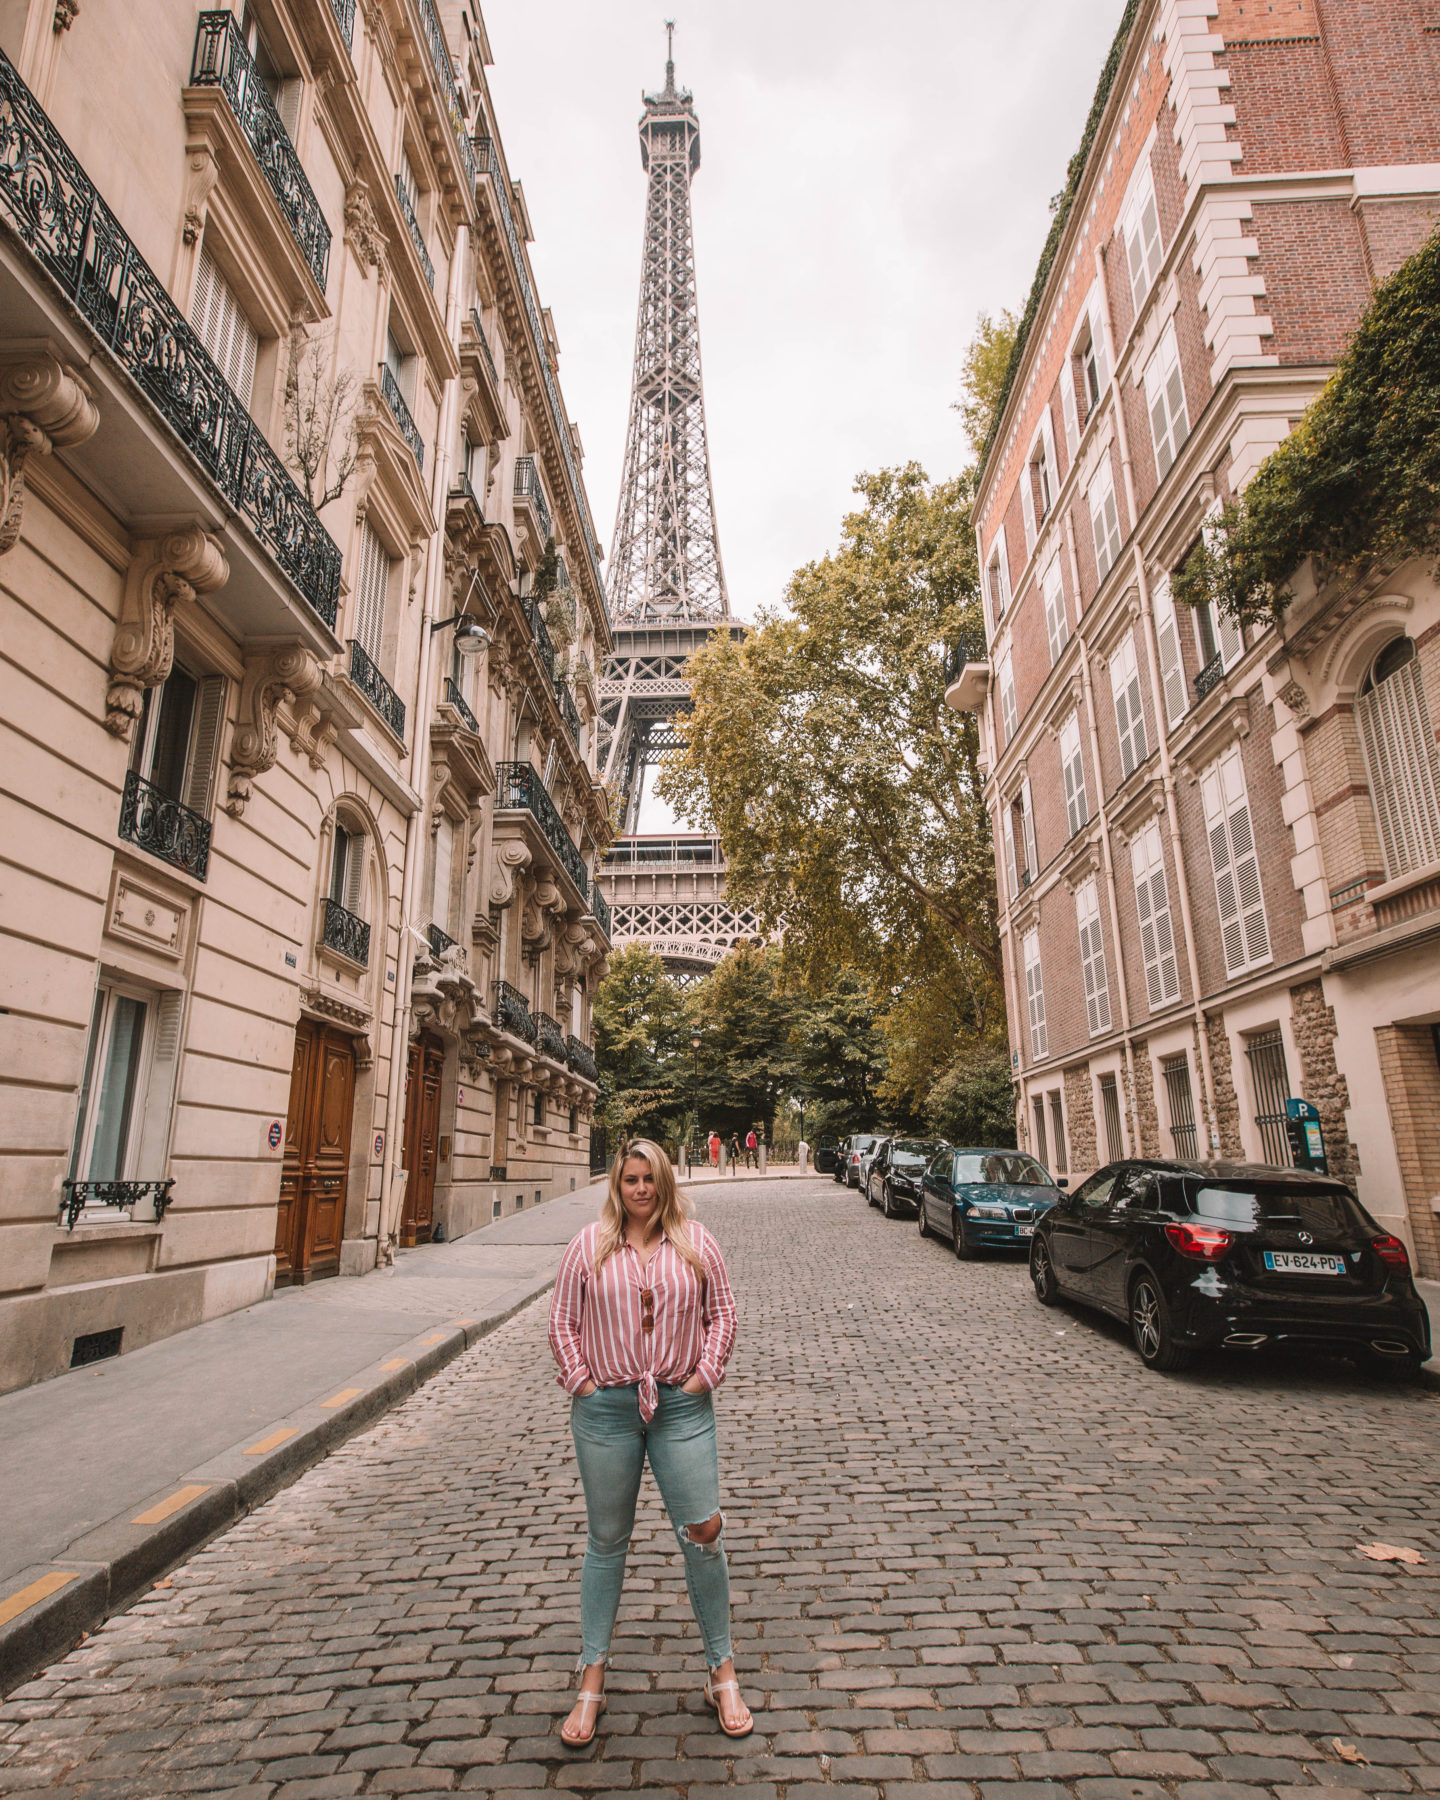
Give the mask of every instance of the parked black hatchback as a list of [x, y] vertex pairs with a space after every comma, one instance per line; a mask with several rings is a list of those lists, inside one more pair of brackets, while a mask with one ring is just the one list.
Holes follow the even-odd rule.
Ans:
[[1341, 1183], [1316, 1175], [1261, 1166], [1218, 1163], [1133, 1162], [1108, 1165], [1049, 1210], [1036, 1226], [1029, 1268], [1037, 1297], [1047, 1306], [1063, 1295], [1096, 1306], [1127, 1322], [1142, 1362], [1155, 1370], [1178, 1370], [1197, 1348], [1308, 1344], [1340, 1352], [1375, 1370], [1414, 1372], [1431, 1354], [1429, 1318], [1413, 1283], [1405, 1245], [1380, 1229]]

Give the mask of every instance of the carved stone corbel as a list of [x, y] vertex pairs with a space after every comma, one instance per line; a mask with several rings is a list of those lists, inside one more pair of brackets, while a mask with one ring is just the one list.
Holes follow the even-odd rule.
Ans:
[[254, 778], [272, 767], [277, 757], [277, 712], [282, 699], [300, 700], [314, 693], [321, 684], [321, 665], [313, 653], [296, 643], [270, 647], [247, 658], [238, 719], [230, 741], [230, 776], [224, 810], [232, 817], [240, 818], [251, 795]]
[[98, 427], [99, 416], [90, 387], [75, 369], [44, 349], [0, 356], [0, 488], [0, 555], [12, 548], [19, 536], [23, 504], [25, 465], [30, 455], [85, 442]]
[[1292, 714], [1303, 724], [1309, 721], [1311, 709], [1310, 698], [1299, 682], [1292, 677], [1278, 691], [1278, 697]]
[[377, 220], [367, 184], [357, 178], [347, 190], [344, 208], [345, 240], [352, 248], [361, 267], [363, 278], [368, 279], [369, 268], [373, 267], [380, 271], [383, 279], [388, 251], [388, 241]]
[[312, 700], [294, 706], [292, 728], [289, 735], [290, 746], [295, 752], [306, 756], [312, 769], [318, 771], [325, 766], [328, 749], [338, 738], [338, 729], [333, 719], [324, 714]]
[[182, 235], [186, 245], [194, 244], [203, 232], [208, 208], [208, 200], [218, 180], [219, 164], [213, 146], [198, 139], [187, 146], [187, 168]]
[[196, 524], [158, 537], [139, 540], [127, 571], [111, 658], [112, 677], [107, 694], [106, 728], [127, 742], [142, 709], [144, 690], [161, 685], [171, 673], [174, 651], [173, 615], [177, 602], [194, 602], [199, 594], [216, 591], [228, 580], [229, 567], [220, 542]]
[[490, 907], [499, 909], [509, 906], [515, 896], [517, 883], [532, 861], [532, 852], [518, 839], [496, 844], [494, 866], [489, 897]]
[[69, 30], [80, 11], [80, 0], [56, 0], [51, 30], [57, 35]]

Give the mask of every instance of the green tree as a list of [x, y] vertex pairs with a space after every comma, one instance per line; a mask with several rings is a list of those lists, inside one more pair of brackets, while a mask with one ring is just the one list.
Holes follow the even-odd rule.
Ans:
[[975, 457], [981, 456], [992, 432], [1003, 393], [1014, 347], [1019, 321], [1007, 308], [994, 318], [982, 311], [978, 316], [976, 330], [961, 363], [961, 398], [953, 404], [961, 419]]
[[885, 1071], [885, 1042], [877, 1026], [868, 983], [853, 970], [842, 970], [821, 994], [799, 998], [790, 1040], [794, 1059], [796, 1099], [803, 1101], [810, 1140], [876, 1128], [881, 1118], [880, 1090]]
[[635, 1135], [662, 1139], [682, 1135], [689, 1109], [689, 1029], [684, 995], [666, 972], [662, 959], [643, 945], [637, 944], [618, 950], [595, 997], [593, 1012], [596, 1060], [599, 1074], [599, 1120], [613, 1140]]
[[738, 947], [687, 995], [689, 1021], [702, 1042], [699, 1053], [698, 1122], [702, 1134], [716, 1128], [724, 1137], [737, 1130], [742, 1139], [752, 1126], [763, 1126], [766, 1136], [772, 1131], [777, 1109], [795, 1088], [795, 1066], [790, 1044], [795, 1002], [785, 993], [778, 975], [779, 952], [764, 944]]

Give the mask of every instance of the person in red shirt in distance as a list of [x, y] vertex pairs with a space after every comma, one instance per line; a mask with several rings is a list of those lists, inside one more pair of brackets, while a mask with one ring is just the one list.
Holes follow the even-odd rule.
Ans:
[[612, 1165], [601, 1216], [573, 1239], [562, 1259], [552, 1300], [549, 1333], [562, 1387], [572, 1395], [571, 1429], [586, 1502], [588, 1531], [581, 1581], [581, 1683], [574, 1707], [561, 1727], [561, 1741], [577, 1749], [593, 1742], [605, 1704], [604, 1680], [644, 1463], [649, 1461], [686, 1562], [687, 1588], [705, 1646], [708, 1672], [704, 1692], [727, 1736], [744, 1737], [753, 1730], [753, 1717], [742, 1701], [731, 1647], [728, 1569], [724, 1548], [713, 1391], [722, 1383], [735, 1335], [736, 1308], [723, 1258], [713, 1235], [686, 1215], [667, 1154], [648, 1140], [634, 1140], [624, 1146]]

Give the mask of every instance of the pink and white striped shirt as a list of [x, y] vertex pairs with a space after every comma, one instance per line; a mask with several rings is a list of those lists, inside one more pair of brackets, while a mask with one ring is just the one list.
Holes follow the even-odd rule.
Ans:
[[[678, 1385], [695, 1376], [711, 1391], [722, 1383], [736, 1334], [736, 1308], [722, 1254], [714, 1238], [699, 1223], [691, 1222], [692, 1241], [703, 1259], [704, 1281], [664, 1237], [644, 1267], [635, 1250], [625, 1243], [594, 1273], [594, 1255], [600, 1228], [598, 1221], [583, 1229], [568, 1245], [557, 1276], [549, 1319], [550, 1342], [559, 1367], [558, 1384], [573, 1396], [592, 1381], [601, 1388], [638, 1383], [641, 1418], [648, 1422], [656, 1410], [659, 1382]], [[647, 1332], [642, 1321], [653, 1313], [653, 1329]], [[651, 1305], [641, 1301], [644, 1294], [654, 1297]]]

